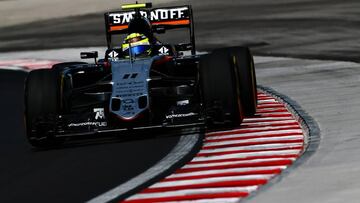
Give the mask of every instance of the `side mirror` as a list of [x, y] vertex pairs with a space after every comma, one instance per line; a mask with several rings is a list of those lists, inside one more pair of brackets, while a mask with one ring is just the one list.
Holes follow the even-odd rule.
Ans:
[[94, 52], [81, 52], [80, 55], [81, 59], [82, 59], [97, 58], [98, 56], [98, 52], [96, 51], [92, 51]]
[[90, 52], [81, 52], [80, 54], [80, 58], [83, 59], [89, 59], [94, 58], [95, 62], [96, 65], [97, 63], [98, 53], [97, 51], [94, 51]]
[[164, 34], [166, 31], [167, 30], [163, 27], [156, 27], [153, 31], [158, 34]]
[[192, 44], [190, 43], [183, 43], [175, 45], [176, 52], [177, 51], [187, 51], [192, 49]]

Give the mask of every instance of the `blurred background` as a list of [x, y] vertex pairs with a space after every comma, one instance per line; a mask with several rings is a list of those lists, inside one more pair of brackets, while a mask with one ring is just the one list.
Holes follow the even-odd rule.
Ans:
[[[159, 0], [153, 1], [153, 6], [161, 6], [191, 4], [194, 10], [197, 45], [198, 50], [210, 50], [218, 47], [240, 45], [249, 45], [255, 54], [262, 55], [289, 56], [304, 58], [314, 58], [337, 59], [358, 61], [360, 26], [360, 1], [354, 0], [337, 1], [333, 0], [256, 0], [250, 1], [236, 0], [223, 0], [169, 1]], [[11, 51], [73, 47], [105, 46], [104, 26], [103, 13], [110, 10], [119, 10], [121, 4], [135, 1], [95, 0], [55, 0], [51, 1], [39, 0], [0, 0], [0, 52]], [[183, 37], [176, 34], [169, 36], [165, 40], [177, 39]]]

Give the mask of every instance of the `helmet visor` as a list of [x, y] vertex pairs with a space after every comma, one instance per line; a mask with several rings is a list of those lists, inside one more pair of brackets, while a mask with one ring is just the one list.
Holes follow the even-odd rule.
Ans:
[[[149, 54], [148, 52], [150, 49], [150, 45], [138, 45], [130, 48], [131, 55], [135, 56], [144, 55], [142, 54], [147, 55]], [[129, 51], [128, 49], [127, 51]]]

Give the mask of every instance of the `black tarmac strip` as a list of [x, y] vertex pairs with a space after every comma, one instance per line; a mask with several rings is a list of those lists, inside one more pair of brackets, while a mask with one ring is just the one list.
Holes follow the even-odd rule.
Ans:
[[98, 142], [84, 143], [80, 145], [71, 145], [56, 149], [37, 151], [27, 143], [23, 122], [23, 94], [24, 80], [27, 73], [19, 71], [12, 71], [0, 70], [0, 109], [1, 115], [0, 130], [0, 201], [5, 203], [28, 202], [46, 203], [50, 202], [57, 203], [84, 202], [117, 186], [140, 174], [167, 155], [178, 142], [179, 137], [160, 137], [149, 139], [122, 141]]

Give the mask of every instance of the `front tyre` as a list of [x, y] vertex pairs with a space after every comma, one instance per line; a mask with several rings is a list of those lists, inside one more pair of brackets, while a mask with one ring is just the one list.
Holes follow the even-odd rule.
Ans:
[[56, 139], [53, 135], [54, 129], [46, 125], [39, 125], [39, 121], [45, 123], [46, 123], [49, 116], [58, 114], [60, 105], [60, 101], [59, 95], [60, 85], [57, 72], [56, 71], [45, 69], [35, 70], [30, 72], [26, 80], [25, 87], [25, 120], [27, 137], [31, 145], [38, 148], [48, 147], [53, 146], [59, 144], [60, 141]]
[[239, 84], [241, 95], [240, 95], [243, 107], [244, 115], [247, 116], [252, 116], [256, 113], [257, 103], [257, 86], [255, 70], [253, 59], [253, 57], [248, 47], [232, 47], [228, 48], [219, 49], [219, 51], [223, 51], [228, 53], [232, 58], [232, 62], [236, 68], [236, 70], [239, 80]]
[[243, 118], [243, 111], [240, 96], [241, 93], [236, 72], [236, 68], [232, 62], [232, 58], [227, 51], [221, 50], [215, 50], [210, 54], [203, 56], [200, 60], [199, 72], [201, 91], [207, 122], [210, 127], [227, 126], [235, 127], [239, 126]]

